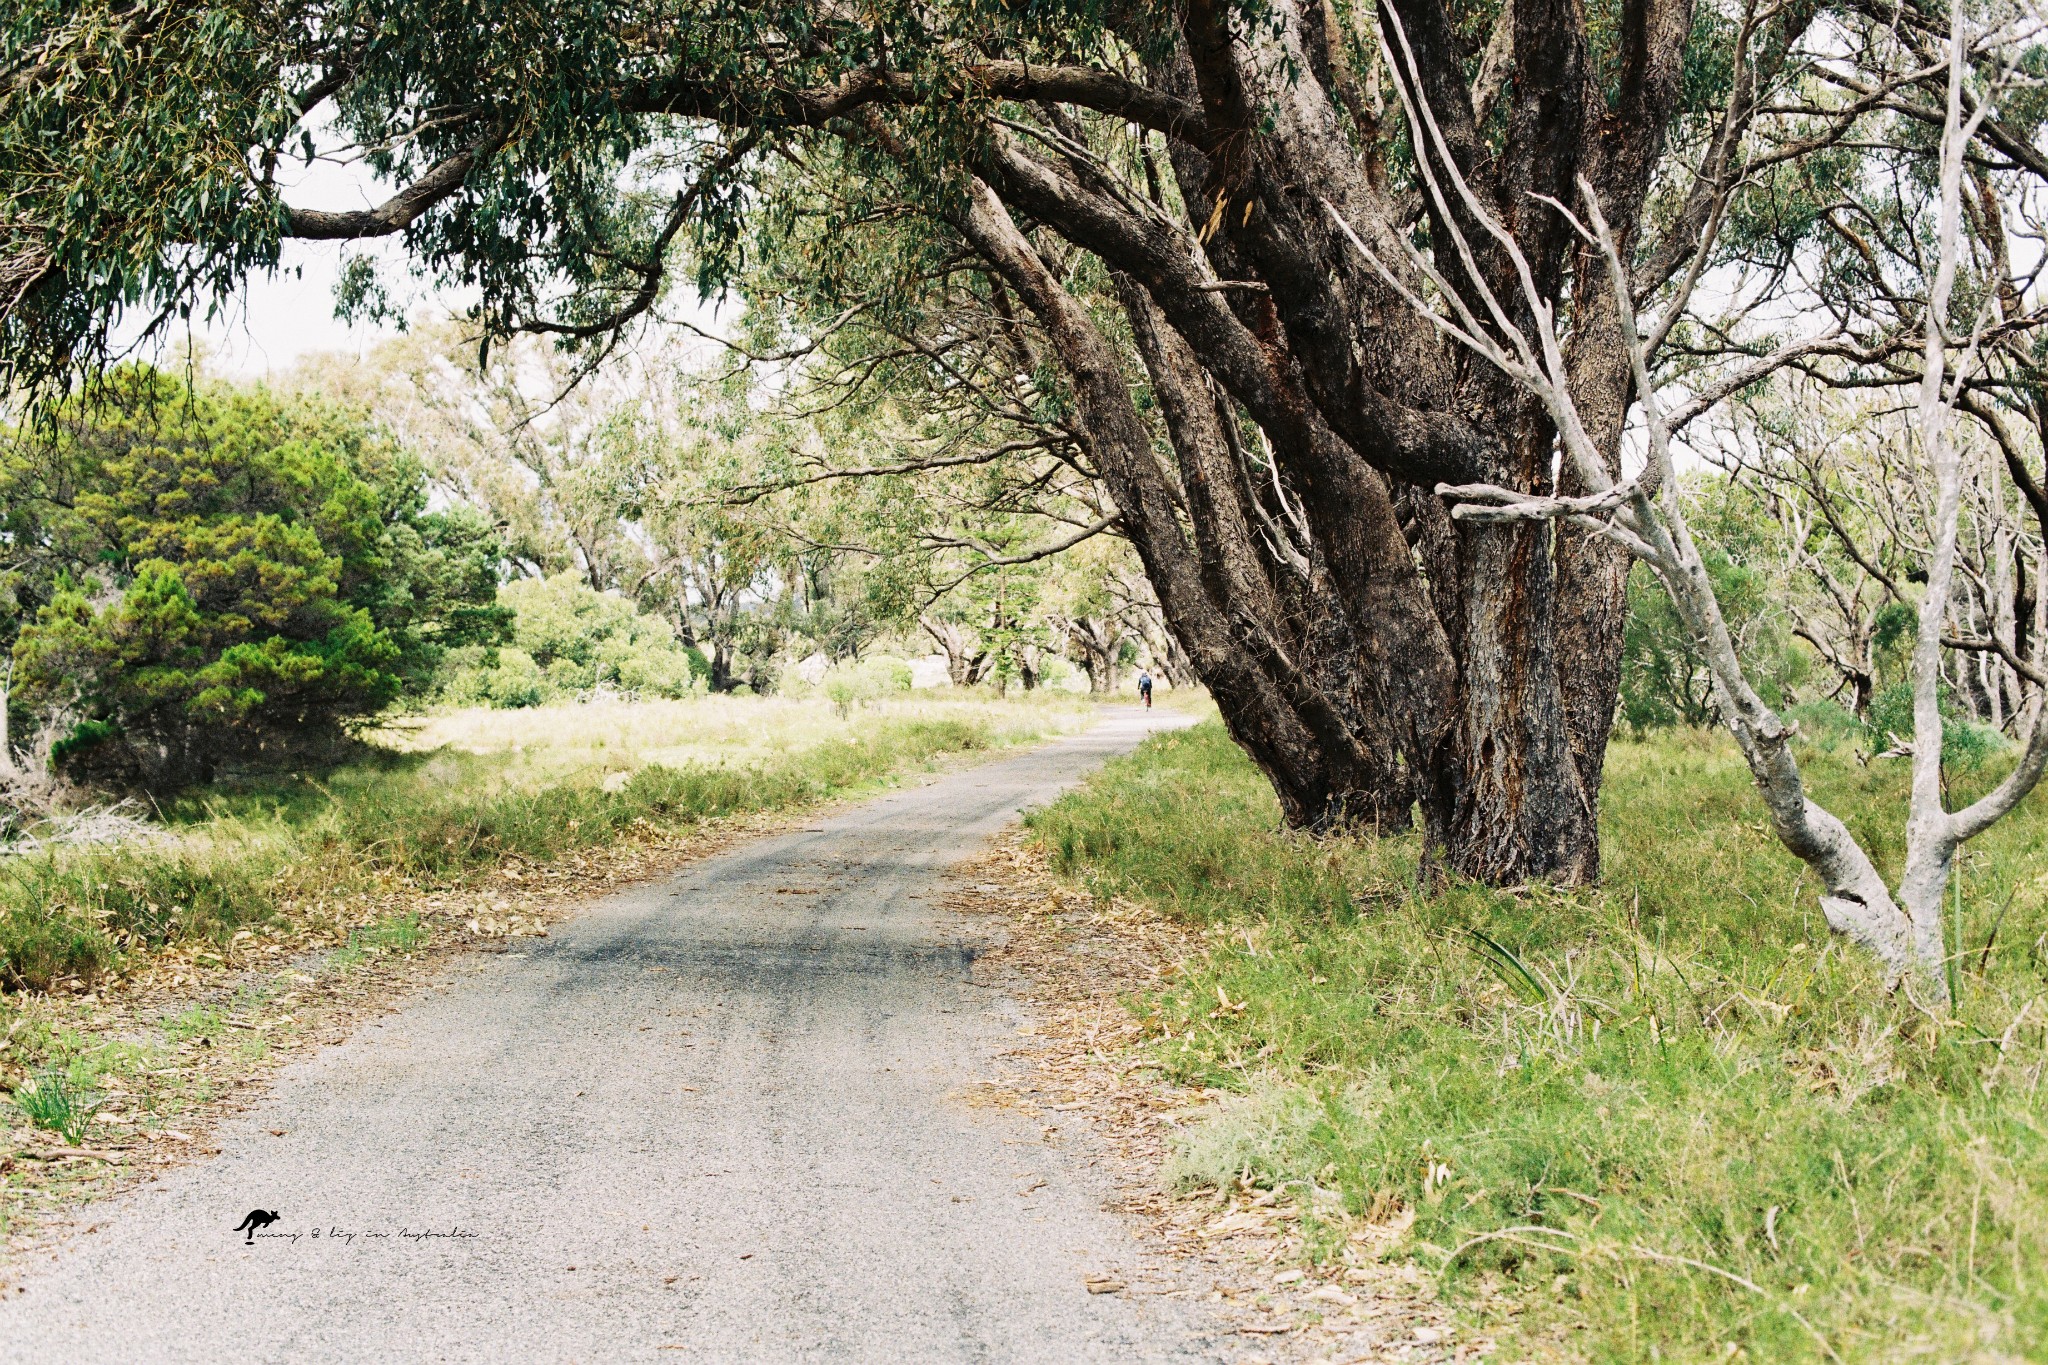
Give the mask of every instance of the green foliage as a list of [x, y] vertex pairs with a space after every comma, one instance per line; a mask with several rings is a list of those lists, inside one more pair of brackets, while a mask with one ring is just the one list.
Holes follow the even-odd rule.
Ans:
[[1907, 651], [1918, 628], [1918, 613], [1911, 604], [1891, 600], [1878, 610], [1872, 620], [1872, 647], [1881, 654], [1897, 659]]
[[124, 951], [144, 949], [172, 941], [226, 946], [238, 931], [264, 923], [276, 913], [277, 901], [269, 882], [282, 868], [275, 850], [172, 848], [158, 851], [144, 846], [79, 857], [50, 852], [12, 858], [0, 865], [0, 989], [44, 989], [67, 978], [89, 981]]
[[499, 590], [499, 603], [511, 613], [513, 647], [487, 651], [476, 649], [450, 659], [443, 687], [443, 698], [457, 705], [530, 706], [580, 695], [601, 687], [639, 696], [680, 697], [702, 692], [710, 669], [701, 652], [678, 644], [668, 623], [639, 611], [628, 599], [595, 591], [575, 573], [569, 571], [546, 580], [520, 579]]
[[89, 719], [76, 722], [66, 733], [52, 743], [50, 753], [51, 762], [61, 767], [74, 755], [90, 750], [94, 746], [117, 737], [120, 733], [119, 727], [111, 722]]
[[865, 659], [834, 664], [825, 674], [820, 687], [842, 718], [849, 716], [856, 705], [873, 702], [911, 690], [913, 677], [910, 665], [902, 659], [884, 656], [873, 656]]
[[[1956, 706], [1947, 687], [1941, 689], [1943, 768], [1973, 771], [1981, 767], [1991, 756], [2009, 747], [2008, 741], [1993, 728], [1973, 722]], [[1911, 741], [1915, 731], [1913, 691], [1910, 682], [1900, 681], [1874, 694], [1867, 719], [1868, 742], [1880, 750]]]
[[1831, 755], [1847, 747], [1852, 750], [1868, 750], [1869, 730], [1865, 723], [1847, 708], [1832, 701], [1812, 701], [1787, 708], [1783, 713], [1787, 720], [1797, 725], [1799, 734], [1804, 741]]
[[[1156, 739], [1031, 819], [1058, 866], [1102, 895], [1137, 898], [1209, 931], [1209, 946], [1170, 984], [1134, 1003], [1152, 1025], [1151, 1053], [1175, 1078], [1239, 1095], [1185, 1137], [1171, 1170], [1185, 1186], [1224, 1183], [1243, 1173], [1299, 1202], [1309, 1231], [1333, 1197], [1357, 1217], [1406, 1204], [1417, 1221], [1398, 1251], [1440, 1275], [1506, 1359], [1824, 1361], [1862, 1361], [2043, 1358], [2048, 1338], [2048, 1133], [2039, 1120], [2048, 1038], [2034, 1018], [2048, 967], [2040, 937], [2048, 928], [2048, 813], [2031, 806], [1972, 845], [1963, 868], [1959, 1009], [1941, 1020], [1884, 991], [1876, 968], [1827, 933], [1809, 880], [1769, 835], [1744, 765], [1728, 743], [1682, 731], [1613, 746], [1603, 804], [1603, 890], [1511, 895], [1468, 886], [1417, 896], [1414, 840], [1313, 841], [1284, 833], [1267, 786], [1215, 723]], [[1897, 825], [1907, 773], [1809, 747], [1800, 756], [1816, 795], [1863, 833]], [[1897, 876], [1903, 848], [1868, 836], [1881, 866]], [[1311, 1255], [1332, 1254], [1344, 1239], [1310, 1237]], [[1989, 764], [1959, 801], [1998, 777]]]
[[97, 1103], [95, 1098], [75, 1087], [63, 1071], [51, 1069], [34, 1078], [22, 1082], [14, 1092], [14, 1103], [34, 1126], [58, 1133], [74, 1146], [80, 1144]]
[[[1695, 502], [1695, 534], [1721, 607], [1753, 685], [1769, 704], [1780, 706], [1809, 669], [1808, 657], [1793, 640], [1782, 602], [1783, 584], [1756, 566], [1770, 561], [1775, 533], [1745, 491], [1716, 476], [1695, 481], [1689, 491]], [[1702, 727], [1719, 723], [1709, 671], [1661, 583], [1647, 568], [1638, 565], [1628, 579], [1619, 711], [1622, 722], [1635, 731], [1679, 725]]]
[[26, 622], [12, 641], [20, 704], [80, 719], [61, 752], [100, 776], [172, 785], [204, 776], [216, 760], [248, 760], [270, 746], [317, 744], [423, 686], [448, 648], [499, 637], [505, 616], [491, 602], [497, 559], [495, 536], [473, 512], [429, 513], [421, 470], [363, 422], [339, 410], [251, 390], [198, 386], [133, 366], [112, 374], [92, 402], [77, 399], [60, 411], [52, 429], [13, 432], [0, 449], [0, 497], [8, 542], [27, 548], [9, 588]]
[[279, 74], [279, 10], [251, 5], [22, 0], [0, 11], [0, 68], [9, 72], [9, 95], [0, 129], [0, 256], [22, 296], [0, 324], [0, 342], [12, 376], [32, 383], [60, 379], [72, 361], [106, 355], [108, 331], [124, 306], [145, 308], [225, 300], [247, 271], [277, 264], [279, 214], [252, 202], [249, 149], [280, 144], [300, 118]]
[[[290, 222], [275, 173], [281, 163], [311, 159], [323, 134], [369, 149], [367, 168], [393, 183], [408, 183], [458, 157], [475, 159], [456, 194], [409, 225], [405, 244], [424, 274], [476, 290], [478, 315], [502, 338], [516, 310], [539, 297], [566, 298], [555, 314], [569, 324], [598, 320], [629, 304], [647, 281], [639, 266], [672, 244], [687, 247], [706, 291], [730, 276], [737, 262], [749, 167], [727, 163], [721, 143], [649, 113], [666, 78], [747, 111], [760, 133], [786, 124], [776, 92], [832, 83], [880, 53], [930, 95], [901, 120], [901, 137], [927, 178], [956, 160], [990, 99], [961, 78], [949, 35], [971, 12], [943, 18], [891, 9], [850, 24], [824, 22], [810, 5], [707, 0], [683, 6], [552, 0], [526, 5], [416, 0], [396, 23], [389, 4], [342, 0], [310, 7], [160, 0], [24, 0], [0, 17], [0, 67], [11, 82], [0, 131], [0, 252], [14, 304], [0, 323], [0, 356], [28, 383], [60, 382], [76, 362], [104, 356], [121, 309], [166, 322], [225, 305], [246, 273], [275, 266]], [[360, 310], [386, 306], [371, 268], [351, 261], [342, 302]], [[1048, 38], [1065, 46], [1078, 36], [1071, 21], [1048, 24], [1034, 14], [1013, 24], [1029, 53]], [[670, 176], [701, 183], [688, 222], [669, 228]], [[300, 100], [330, 70], [351, 78], [317, 102], [319, 124], [303, 116]], [[660, 180], [628, 173], [652, 142]]]

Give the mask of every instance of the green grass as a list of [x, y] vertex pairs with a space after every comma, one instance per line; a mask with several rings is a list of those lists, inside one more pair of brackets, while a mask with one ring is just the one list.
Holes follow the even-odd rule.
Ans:
[[[790, 809], [862, 789], [941, 756], [1035, 738], [1076, 718], [1047, 708], [984, 706], [935, 715], [864, 716], [851, 727], [802, 718], [807, 728], [790, 746], [755, 750], [747, 762], [616, 767], [564, 758], [537, 767], [520, 752], [474, 753], [453, 749], [382, 755], [338, 772], [195, 794], [165, 812], [178, 838], [114, 851], [59, 851], [0, 860], [0, 992], [88, 986], [129, 956], [172, 942], [225, 947], [315, 901], [333, 901], [393, 881], [429, 888], [452, 886], [509, 858], [540, 864], [627, 836], [637, 828], [669, 830], [736, 814]], [[574, 732], [578, 708], [568, 707], [555, 717], [555, 728]]]
[[51, 1069], [17, 1087], [13, 1094], [14, 1104], [33, 1125], [59, 1134], [74, 1147], [82, 1141], [86, 1127], [97, 1105], [94, 1097], [78, 1088], [62, 1070]]
[[[1102, 893], [1139, 898], [1209, 930], [1209, 950], [1168, 990], [1137, 1003], [1173, 1076], [1237, 1093], [1183, 1141], [1169, 1175], [1188, 1188], [1250, 1176], [1303, 1200], [1313, 1254], [1334, 1254], [1341, 1239], [1318, 1234], [1314, 1205], [1340, 1199], [1355, 1216], [1410, 1206], [1417, 1218], [1400, 1251], [1442, 1277], [1448, 1292], [1501, 1341], [1500, 1359], [1859, 1361], [2048, 1359], [2048, 1141], [2040, 1087], [2048, 1048], [2048, 806], [2039, 801], [1971, 847], [1964, 863], [1956, 1014], [1936, 1017], [1884, 992], [1877, 971], [1825, 932], [1811, 882], [1771, 838], [1741, 762], [1720, 740], [1684, 734], [1614, 747], [1603, 805], [1604, 886], [1594, 893], [1509, 895], [1468, 887], [1416, 896], [1414, 840], [1315, 842], [1279, 831], [1276, 806], [1258, 775], [1213, 723], [1156, 739], [1032, 819], [1059, 867]], [[1808, 754], [1812, 785], [1888, 863], [1897, 864], [1904, 768]]]

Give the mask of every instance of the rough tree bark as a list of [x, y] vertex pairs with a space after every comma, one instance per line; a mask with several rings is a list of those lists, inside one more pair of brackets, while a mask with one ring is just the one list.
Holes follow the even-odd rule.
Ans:
[[[1059, 163], [1010, 138], [995, 139], [986, 176], [1002, 200], [1113, 267], [1184, 469], [1202, 469], [1194, 420], [1160, 380], [1163, 334], [1188, 360], [1163, 367], [1212, 379], [1263, 431], [1304, 505], [1317, 559], [1349, 640], [1350, 689], [1313, 686], [1301, 642], [1237, 636], [1246, 615], [1274, 621], [1274, 586], [1230, 571], [1228, 509], [1189, 482], [1186, 509], [1200, 547], [1205, 606], [1227, 622], [1207, 651], [1214, 661], [1229, 641], [1274, 651], [1261, 681], [1289, 696], [1295, 720], [1314, 737], [1322, 764], [1363, 749], [1380, 772], [1358, 784], [1420, 796], [1432, 866], [1493, 883], [1588, 881], [1598, 874], [1596, 799], [1618, 668], [1624, 562], [1541, 524], [1456, 524], [1418, 485], [1477, 481], [1548, 493], [1555, 432], [1541, 403], [1408, 321], [1402, 299], [1351, 255], [1321, 206], [1327, 196], [1367, 238], [1391, 243], [1410, 206], [1384, 187], [1343, 127], [1326, 9], [1277, 0], [1270, 23], [1238, 30], [1227, 6], [1192, 0], [1179, 19], [1180, 53], [1151, 69], [1153, 88], [1199, 112], [1198, 133], [1168, 141], [1172, 172], [1199, 233], [1132, 211], [1072, 156]], [[1562, 0], [1527, 0], [1507, 11], [1512, 53], [1504, 149], [1488, 154], [1446, 12], [1430, 0], [1383, 7], [1407, 58], [1396, 74], [1445, 126], [1459, 171], [1479, 184], [1535, 269], [1537, 293], [1555, 300], [1571, 291], [1573, 251], [1562, 222], [1533, 196], [1568, 194], [1577, 175], [1592, 175], [1625, 221], [1636, 221], [1676, 96], [1675, 67], [1691, 18], [1684, 0], [1629, 7], [1622, 51], [1622, 100], [1610, 109], [1591, 64], [1583, 14]], [[1627, 354], [1610, 337], [1588, 336], [1575, 360], [1617, 414], [1602, 435], [1613, 463], [1629, 386]], [[1499, 286], [1514, 278], [1503, 252], [1483, 252], [1449, 270]], [[1332, 711], [1338, 690], [1363, 703], [1365, 743]], [[1144, 554], [1153, 524], [1141, 516], [1130, 529]], [[1179, 543], [1179, 524], [1160, 520], [1161, 543]], [[1245, 741], [1269, 773], [1285, 766]], [[1147, 570], [1173, 556], [1151, 545]]]
[[1154, 452], [1152, 434], [1137, 410], [1115, 346], [1103, 335], [1083, 304], [1064, 288], [989, 185], [977, 180], [953, 223], [1037, 317], [1072, 385], [1080, 425], [1177, 640], [1214, 698], [1234, 736], [1272, 781], [1289, 824], [1313, 830], [1372, 821], [1389, 828], [1407, 823], [1409, 798], [1400, 783], [1380, 780], [1387, 758], [1374, 755], [1348, 730], [1337, 705], [1311, 685], [1291, 643], [1267, 631], [1281, 613], [1258, 598], [1272, 591], [1252, 556], [1226, 548], [1249, 540], [1240, 502], [1217, 496], [1215, 512], [1189, 518], [1200, 539], [1192, 543], [1178, 512], [1183, 502], [1215, 491], [1209, 462], [1223, 460], [1228, 448], [1213, 398], [1183, 390], [1163, 352], [1155, 352], [1157, 391], [1175, 394], [1175, 415], [1167, 422], [1185, 469], [1193, 469], [1184, 489], [1171, 485]]
[[1065, 622], [1071, 654], [1089, 676], [1091, 694], [1106, 695], [1115, 692], [1117, 655], [1125, 636], [1115, 621], [1091, 617], [1074, 617]]
[[966, 631], [957, 623], [939, 620], [926, 613], [919, 616], [919, 624], [939, 646], [947, 661], [949, 680], [954, 687], [964, 688], [974, 686], [980, 679], [987, 660], [987, 650], [977, 648]]

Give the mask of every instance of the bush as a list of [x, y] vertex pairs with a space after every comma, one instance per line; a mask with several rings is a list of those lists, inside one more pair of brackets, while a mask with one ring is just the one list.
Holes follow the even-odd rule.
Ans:
[[62, 411], [52, 431], [9, 432], [0, 446], [0, 498], [9, 543], [35, 547], [8, 576], [22, 626], [12, 640], [17, 702], [44, 715], [68, 711], [81, 723], [55, 751], [60, 762], [89, 778], [167, 787], [211, 779], [216, 763], [257, 763], [332, 746], [343, 731], [423, 686], [448, 648], [502, 638], [504, 616], [491, 601], [499, 545], [491, 528], [473, 513], [428, 513], [421, 469], [357, 416], [303, 399], [282, 400], [261, 389], [194, 386], [144, 367], [130, 367]]
[[1833, 701], [1819, 700], [1802, 703], [1786, 710], [1786, 719], [1797, 726], [1801, 738], [1808, 744], [1823, 752], [1832, 753], [1845, 744], [1852, 747], [1866, 745], [1870, 736], [1863, 722], [1849, 709]]
[[511, 647], [492, 651], [470, 650], [450, 658], [451, 671], [442, 689], [442, 700], [457, 706], [487, 706], [513, 708], [542, 705], [550, 693], [548, 682], [532, 656], [522, 649]]
[[835, 709], [842, 718], [849, 716], [856, 705], [870, 703], [912, 689], [913, 672], [907, 661], [889, 656], [876, 656], [863, 660], [849, 661], [834, 665], [828, 670], [820, 684], [820, 689], [833, 702]]
[[[1769, 704], [1779, 705], [1812, 667], [1807, 651], [1794, 640], [1772, 567], [1778, 556], [1773, 528], [1741, 487], [1721, 476], [1703, 476], [1687, 480], [1686, 492], [1696, 500], [1697, 532], [1706, 568], [1754, 686]], [[1618, 709], [1621, 722], [1635, 733], [1678, 726], [1706, 727], [1718, 723], [1719, 710], [1706, 666], [1661, 583], [1644, 565], [1629, 574]]]
[[[1993, 728], [1975, 723], [1954, 706], [1945, 686], [1940, 697], [1943, 726], [1943, 760], [1945, 768], [1969, 771], [1981, 767], [1988, 758], [2007, 747], [2007, 740]], [[1880, 691], [1871, 699], [1867, 728], [1869, 744], [1881, 751], [1912, 740], [1914, 734], [1913, 699], [1911, 683], [1898, 682]]]
[[154, 850], [144, 847], [85, 855], [55, 851], [13, 858], [0, 865], [0, 988], [45, 989], [69, 976], [88, 981], [108, 967], [122, 950], [152, 947], [173, 940], [226, 944], [238, 930], [265, 922], [279, 911], [271, 879], [284, 863], [278, 855], [232, 847], [201, 852], [188, 849]]
[[443, 676], [441, 699], [455, 705], [534, 706], [606, 688], [637, 696], [677, 698], [703, 692], [710, 668], [699, 651], [679, 645], [666, 622], [638, 611], [633, 604], [614, 594], [596, 592], [574, 572], [543, 580], [520, 580], [502, 587], [497, 600], [511, 614], [513, 647], [492, 651], [474, 650], [450, 657]]

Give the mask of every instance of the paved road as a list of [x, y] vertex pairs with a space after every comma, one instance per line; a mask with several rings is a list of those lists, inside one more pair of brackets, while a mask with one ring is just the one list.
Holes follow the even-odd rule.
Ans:
[[[945, 777], [702, 863], [676, 879], [612, 897], [523, 951], [467, 960], [454, 979], [284, 1072], [266, 1099], [220, 1130], [221, 1154], [96, 1209], [99, 1230], [30, 1266], [0, 1309], [0, 1360], [45, 1362], [690, 1361], [1203, 1362], [1223, 1357], [1206, 1324], [1174, 1301], [1087, 1294], [1085, 1275], [1141, 1262], [1129, 1229], [1104, 1209], [1101, 1179], [1022, 1119], [962, 1103], [959, 1089], [991, 1074], [991, 1055], [1017, 1042], [1014, 1006], [965, 980], [971, 953], [935, 895], [943, 872], [1007, 822], [1171, 717], [1122, 710], [1085, 735]], [[252, 1244], [229, 1230], [256, 1207], [280, 1215]]]

